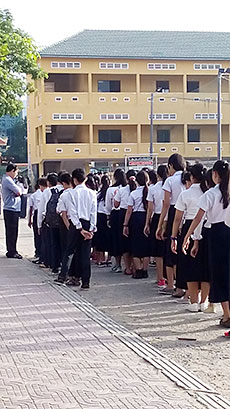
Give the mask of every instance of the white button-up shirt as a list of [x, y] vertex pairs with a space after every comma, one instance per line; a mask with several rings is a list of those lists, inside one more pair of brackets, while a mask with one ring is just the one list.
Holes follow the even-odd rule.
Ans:
[[118, 202], [120, 203], [120, 208], [123, 209], [127, 209], [128, 207], [128, 202], [130, 194], [131, 194], [130, 187], [128, 184], [127, 186], [123, 187], [122, 187], [118, 190], [117, 191], [114, 199]]
[[215, 186], [216, 187], [210, 189], [206, 192], [203, 195], [200, 199], [198, 205], [198, 207], [207, 212], [207, 216], [209, 224], [221, 223], [219, 222], [224, 222], [226, 223], [228, 213], [229, 214], [230, 210], [230, 206], [229, 206], [225, 209], [223, 209], [223, 205], [222, 196], [221, 192], [219, 188], [219, 184]]
[[153, 202], [154, 206], [154, 213], [159, 214], [161, 213], [162, 209], [164, 196], [164, 192], [162, 186], [163, 182], [161, 180], [154, 185], [150, 185], [148, 190], [147, 201], [152, 202]]
[[114, 210], [119, 210], [119, 208], [115, 208], [114, 205], [114, 199], [118, 190], [122, 187], [120, 186], [112, 186], [107, 189], [105, 200], [106, 214], [109, 215], [110, 215], [111, 211]]
[[143, 204], [142, 200], [143, 196], [143, 191], [144, 187], [143, 186], [139, 186], [135, 189], [137, 190], [132, 191], [129, 197], [128, 204], [128, 206], [132, 206], [133, 210], [133, 212], [144, 212], [146, 211]]
[[175, 204], [180, 193], [184, 190], [186, 189], [181, 180], [182, 172], [183, 171], [176, 171], [173, 175], [167, 178], [163, 186], [163, 190], [169, 192], [170, 194], [170, 205], [175, 205]]
[[61, 185], [57, 185], [49, 188], [46, 188], [42, 193], [41, 199], [38, 207], [38, 211], [37, 224], [38, 228], [41, 228], [42, 226], [42, 222], [44, 219], [46, 215], [46, 211], [47, 203], [48, 203], [50, 199], [52, 194], [51, 191], [53, 189], [57, 189], [60, 193], [63, 189], [63, 186]]
[[30, 195], [29, 202], [29, 207], [32, 207], [34, 212], [35, 211], [38, 210], [39, 205], [42, 195], [42, 191], [39, 189], [37, 189], [34, 193]]
[[71, 192], [72, 188], [66, 188], [61, 195], [58, 200], [57, 207], [56, 209], [57, 213], [61, 213], [65, 211], [67, 213], [67, 217], [70, 218], [70, 212], [71, 200], [71, 195], [70, 190]]
[[70, 195], [72, 200], [70, 202], [70, 218], [73, 224], [77, 229], [81, 229], [82, 225], [80, 219], [83, 219], [90, 222], [90, 227], [89, 231], [96, 231], [97, 215], [97, 201], [96, 192], [86, 187], [85, 184], [78, 184], [75, 188], [70, 190]]

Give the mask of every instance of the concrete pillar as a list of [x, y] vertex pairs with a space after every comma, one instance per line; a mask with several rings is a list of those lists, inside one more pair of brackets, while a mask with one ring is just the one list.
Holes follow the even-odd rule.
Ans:
[[186, 157], [187, 151], [188, 137], [187, 138], [188, 130], [188, 125], [186, 124], [184, 124], [184, 154]]
[[187, 93], [187, 76], [185, 73], [183, 76], [183, 93]]
[[92, 90], [92, 74], [90, 73], [88, 73], [88, 100], [89, 104], [91, 102]]

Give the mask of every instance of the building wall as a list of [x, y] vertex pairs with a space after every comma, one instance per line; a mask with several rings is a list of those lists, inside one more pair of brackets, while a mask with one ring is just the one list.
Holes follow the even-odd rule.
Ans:
[[[128, 69], [101, 69], [99, 65], [104, 59], [75, 59], [41, 58], [41, 67], [50, 74], [49, 81], [38, 80], [35, 84], [37, 89], [35, 93], [30, 95], [28, 105], [28, 141], [32, 164], [38, 164], [41, 172], [44, 162], [55, 161], [60, 164], [71, 160], [88, 165], [89, 161], [104, 162], [109, 161], [123, 163], [126, 154], [135, 155], [148, 153], [150, 136], [150, 95], [154, 92], [153, 113], [157, 115], [154, 119], [154, 150], [160, 158], [165, 159], [173, 152], [178, 152], [190, 158], [215, 158], [216, 154], [217, 126], [217, 119], [212, 115], [217, 113], [217, 70], [194, 70], [195, 61], [171, 61], [127, 60], [110, 59], [114, 63], [129, 63]], [[230, 158], [230, 82], [222, 79], [222, 127], [223, 153], [226, 158]], [[98, 129], [120, 129], [122, 134], [122, 144], [98, 143]], [[98, 92], [97, 83], [101, 80], [121, 80], [121, 92]], [[81, 67], [76, 69], [70, 68], [51, 68], [51, 61], [81, 62]], [[156, 143], [156, 129], [170, 129], [170, 143]], [[187, 128], [200, 129], [200, 142], [195, 144], [187, 142]], [[147, 64], [176, 64], [176, 69], [149, 70]], [[156, 92], [156, 81], [169, 81], [170, 92]], [[199, 81], [199, 92], [187, 92], [187, 81]], [[59, 133], [47, 139], [47, 127], [54, 126], [59, 127]], [[54, 81], [58, 86], [56, 92], [52, 92], [48, 83]], [[114, 118], [108, 117], [109, 114], [124, 114], [129, 116]], [[225, 69], [230, 65], [229, 61], [218, 61]], [[58, 120], [54, 115], [70, 114]], [[107, 114], [106, 118], [100, 114]], [[211, 115], [208, 119], [206, 114]], [[66, 89], [71, 91], [62, 91]]]

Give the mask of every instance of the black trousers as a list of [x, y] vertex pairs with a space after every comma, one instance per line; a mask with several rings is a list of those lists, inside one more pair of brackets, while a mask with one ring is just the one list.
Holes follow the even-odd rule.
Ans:
[[[90, 257], [91, 247], [91, 240], [84, 240], [84, 238], [81, 234], [79, 230], [77, 230], [75, 226], [71, 224], [68, 236], [68, 242], [67, 246], [62, 262], [61, 273], [60, 271], [59, 277], [65, 280], [69, 272], [70, 267], [73, 257], [75, 257], [76, 262], [74, 263], [77, 270], [74, 275], [77, 276], [81, 276], [82, 280], [82, 284], [89, 284], [91, 273]], [[83, 228], [89, 232], [90, 222], [85, 220], [80, 220]]]
[[20, 212], [5, 210], [3, 211], [6, 234], [6, 238], [7, 256], [14, 256], [17, 252], [16, 248], [18, 235], [18, 228], [19, 216]]
[[40, 261], [44, 263], [45, 265], [50, 266], [51, 266], [51, 250], [50, 245], [51, 247], [50, 240], [50, 230], [48, 226], [43, 222], [41, 230], [41, 252]]
[[38, 234], [37, 220], [37, 216], [38, 212], [36, 209], [33, 216], [33, 224], [32, 222], [33, 227], [34, 239], [35, 252], [35, 256], [40, 258], [41, 256], [41, 235]]
[[53, 270], [57, 270], [60, 266], [61, 260], [61, 250], [60, 235], [59, 228], [50, 228], [49, 226], [50, 236], [50, 241], [51, 261], [51, 266]]

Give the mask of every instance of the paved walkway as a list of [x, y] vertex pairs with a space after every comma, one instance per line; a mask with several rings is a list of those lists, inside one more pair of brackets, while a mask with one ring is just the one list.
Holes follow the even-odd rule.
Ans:
[[84, 408], [97, 409], [101, 408], [164, 409], [196, 409], [204, 407], [185, 391], [176, 386], [162, 374], [160, 370], [147, 363], [108, 331], [93, 320], [65, 298], [53, 287], [47, 282], [37, 268], [27, 261], [8, 260], [0, 256], [0, 398], [0, 409], [71, 409]]

